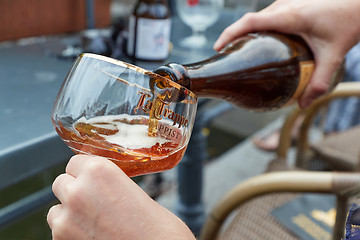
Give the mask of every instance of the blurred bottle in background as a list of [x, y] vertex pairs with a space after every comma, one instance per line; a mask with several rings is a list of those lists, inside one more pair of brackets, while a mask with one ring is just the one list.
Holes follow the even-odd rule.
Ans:
[[129, 22], [129, 33], [127, 47], [127, 54], [135, 59], [142, 60], [158, 61], [165, 60], [169, 54], [169, 49], [171, 26], [171, 17], [169, 5], [167, 0], [138, 0], [130, 17]]

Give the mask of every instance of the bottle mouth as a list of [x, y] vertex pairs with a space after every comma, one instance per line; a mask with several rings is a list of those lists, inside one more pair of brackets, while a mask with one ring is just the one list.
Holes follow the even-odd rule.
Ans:
[[167, 87], [171, 87], [175, 88], [188, 95], [192, 98], [197, 99], [197, 97], [192, 91], [185, 87], [179, 84], [172, 80], [161, 75], [134, 65], [128, 63], [123, 61], [108, 57], [96, 54], [90, 53], [83, 53], [79, 55], [79, 58], [89, 58], [93, 59], [107, 62], [111, 64], [116, 65], [120, 67], [129, 69], [150, 77], [150, 81], [155, 81], [158, 87], [164, 88]]

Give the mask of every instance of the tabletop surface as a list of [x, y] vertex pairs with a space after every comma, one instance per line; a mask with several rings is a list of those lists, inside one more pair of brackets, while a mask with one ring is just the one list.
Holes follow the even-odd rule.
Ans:
[[67, 69], [71, 66], [71, 61], [62, 61], [52, 58], [44, 57], [39, 45], [31, 45], [29, 46], [20, 46], [0, 49], [0, 118], [0, 153], [6, 149], [33, 139], [53, 132], [50, 119], [51, 109], [58, 91], [66, 74]]

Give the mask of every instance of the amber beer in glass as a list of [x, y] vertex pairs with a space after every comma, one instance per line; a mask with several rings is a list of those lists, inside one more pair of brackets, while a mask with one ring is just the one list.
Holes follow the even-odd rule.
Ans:
[[75, 62], [68, 75], [59, 93], [53, 111], [52, 120], [58, 134], [74, 152], [106, 157], [117, 165], [129, 176], [133, 176], [163, 171], [172, 168], [178, 164], [184, 154], [191, 134], [196, 108], [196, 98], [194, 94], [185, 88], [144, 69], [113, 59], [93, 54], [82, 54]]

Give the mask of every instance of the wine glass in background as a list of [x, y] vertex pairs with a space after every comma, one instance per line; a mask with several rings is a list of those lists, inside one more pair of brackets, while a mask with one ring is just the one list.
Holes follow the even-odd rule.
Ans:
[[205, 30], [216, 22], [223, 8], [224, 2], [223, 0], [177, 0], [176, 5], [179, 17], [182, 21], [192, 29], [192, 35], [181, 40], [180, 44], [184, 47], [195, 48], [200, 48], [206, 45], [208, 41], [205, 35]]

